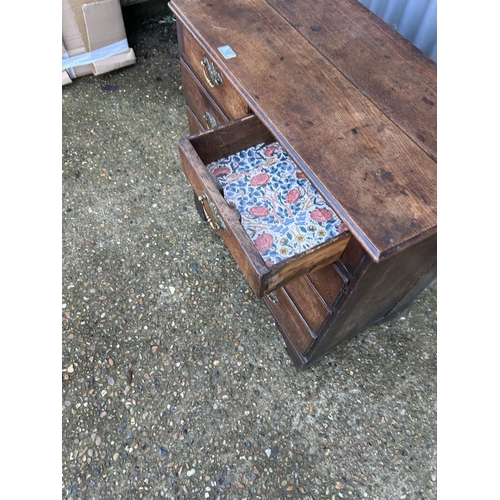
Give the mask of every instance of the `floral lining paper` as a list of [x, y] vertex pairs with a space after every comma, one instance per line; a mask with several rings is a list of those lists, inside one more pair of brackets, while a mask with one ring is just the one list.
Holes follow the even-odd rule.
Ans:
[[347, 231], [346, 227], [307, 179], [300, 178], [301, 172], [283, 148], [276, 142], [269, 145], [263, 143], [207, 165], [209, 172], [219, 183], [223, 189], [225, 199], [229, 205], [235, 207], [241, 216], [241, 223], [268, 267], [272, 266], [285, 259], [303, 252], [338, 235]]

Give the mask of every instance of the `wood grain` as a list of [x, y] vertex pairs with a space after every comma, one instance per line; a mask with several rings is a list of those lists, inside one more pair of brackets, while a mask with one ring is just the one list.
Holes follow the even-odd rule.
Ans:
[[315, 271], [307, 275], [307, 279], [314, 289], [316, 293], [320, 295], [322, 299], [328, 307], [332, 308], [338, 298], [340, 292], [341, 292], [345, 282], [336, 270], [333, 265], [331, 265]]
[[329, 310], [319, 294], [316, 294], [310, 283], [305, 276], [288, 283], [284, 288], [293, 302], [312, 330], [316, 332], [319, 330], [329, 313]]
[[[186, 176], [197, 195], [207, 194], [224, 223], [226, 230], [219, 229], [218, 233], [224, 240], [233, 257], [243, 273], [254, 293], [262, 297], [262, 276], [266, 274], [268, 270], [244, 229], [240, 224], [237, 216], [225, 202], [215, 183], [201, 161], [188, 138], [184, 138], [179, 141], [179, 149], [182, 165]], [[214, 215], [208, 207], [207, 210], [212, 218]]]
[[328, 3], [328, 9], [323, 1], [300, 0], [266, 0], [313, 45], [351, 82], [399, 128], [435, 160], [437, 156], [437, 66], [435, 62], [367, 9], [357, 0], [338, 0]]
[[320, 269], [340, 259], [351, 237], [351, 233], [345, 233], [313, 247], [301, 253], [280, 262], [272, 267], [268, 276], [266, 276], [266, 288], [268, 291], [284, 285], [299, 277], [306, 275], [315, 270]]
[[365, 253], [356, 267], [356, 274], [350, 282], [338, 305], [338, 311], [319, 334], [317, 341], [306, 355], [308, 359], [304, 367], [317, 362], [336, 347], [376, 322], [382, 322], [407, 306], [428, 286], [436, 279], [437, 267], [436, 249], [437, 237], [433, 236], [380, 263], [374, 263]]

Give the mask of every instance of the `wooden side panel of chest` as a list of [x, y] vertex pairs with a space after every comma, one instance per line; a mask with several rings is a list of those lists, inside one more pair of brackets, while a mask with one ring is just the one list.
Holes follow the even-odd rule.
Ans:
[[[355, 239], [351, 239], [341, 259], [333, 265], [317, 271], [304, 279], [312, 283], [318, 280], [328, 282], [328, 292], [317, 292], [322, 289], [317, 286], [312, 296], [310, 290], [305, 292], [304, 283], [294, 282], [292, 287], [285, 287], [277, 291], [276, 298], [265, 296], [264, 301], [273, 315], [285, 342], [288, 353], [299, 371], [317, 363], [341, 344], [360, 333], [371, 325], [387, 321], [410, 304], [424, 289], [435, 281], [437, 276], [436, 237], [427, 240], [381, 263], [375, 263]], [[325, 307], [327, 295], [334, 297], [330, 307]], [[323, 304], [318, 304], [317, 295], [322, 297]], [[304, 299], [304, 293], [309, 295]], [[299, 285], [301, 292], [297, 292]]]
[[405, 308], [427, 287], [437, 280], [437, 239], [435, 235], [381, 263], [374, 263], [353, 239], [343, 255], [347, 259], [355, 255], [356, 269], [340, 297], [334, 313], [319, 333], [316, 341], [297, 363], [297, 369], [303, 369], [316, 363], [338, 346], [372, 325], [388, 321]]

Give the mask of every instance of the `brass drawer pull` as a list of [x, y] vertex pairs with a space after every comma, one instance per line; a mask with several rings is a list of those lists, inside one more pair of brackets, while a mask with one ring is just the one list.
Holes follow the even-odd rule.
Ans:
[[279, 299], [277, 295], [274, 291], [271, 291], [267, 296], [270, 301], [278, 305], [280, 304]]
[[[207, 196], [204, 192], [202, 195], [198, 196], [198, 200], [201, 202], [201, 206], [203, 210], [205, 216], [211, 228], [215, 231], [221, 230], [227, 231], [224, 223], [220, 217], [218, 213], [217, 209], [211, 200]], [[205, 203], [207, 203], [209, 207], [210, 213], [208, 212]], [[209, 214], [213, 214], [213, 217]]]
[[216, 120], [215, 119], [213, 115], [207, 111], [206, 111], [203, 117], [205, 120], [208, 128], [211, 129], [217, 126]]
[[205, 56], [201, 62], [201, 66], [202, 66], [205, 78], [210, 87], [221, 86], [223, 85], [223, 80], [221, 75], [216, 69], [213, 63], [208, 60], [207, 56]]

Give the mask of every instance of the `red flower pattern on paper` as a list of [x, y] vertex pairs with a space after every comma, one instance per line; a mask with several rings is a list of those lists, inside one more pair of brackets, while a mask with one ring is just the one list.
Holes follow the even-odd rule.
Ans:
[[287, 193], [286, 198], [287, 203], [292, 204], [296, 203], [300, 196], [300, 191], [297, 189], [292, 189]]
[[223, 166], [223, 167], [216, 168], [213, 172], [212, 172], [214, 176], [219, 177], [225, 175], [227, 175], [231, 173], [231, 169], [228, 167]]
[[[290, 256], [308, 249], [319, 242], [325, 241], [328, 237], [346, 233], [348, 227], [338, 219], [334, 211], [324, 203], [321, 197], [307, 182], [279, 145], [275, 143], [251, 148], [249, 155], [239, 154], [214, 162], [206, 167], [224, 188], [224, 196], [229, 204], [240, 212], [242, 224], [253, 241], [255, 248], [262, 256], [267, 267], [272, 267], [277, 263]], [[304, 219], [291, 221], [295, 209], [300, 203], [303, 215], [309, 214]], [[293, 238], [284, 238], [283, 231], [288, 231], [289, 227], [298, 229]], [[274, 240], [280, 243], [280, 247], [276, 250]]]
[[271, 145], [264, 150], [264, 155], [267, 157], [271, 157], [274, 153], [275, 151], [279, 149], [279, 146], [273, 145]]
[[273, 244], [273, 237], [272, 235], [267, 233], [263, 233], [258, 237], [254, 243], [258, 251], [262, 253], [271, 248]]
[[253, 186], [261, 186], [265, 184], [269, 181], [270, 177], [269, 175], [264, 173], [260, 173], [255, 176], [250, 180], [250, 184]]
[[311, 213], [311, 218], [316, 221], [319, 222], [328, 222], [328, 221], [333, 219], [334, 215], [332, 211], [328, 209], [324, 208], [320, 208], [313, 210]]
[[269, 214], [269, 210], [266, 207], [262, 206], [254, 206], [249, 209], [249, 213], [254, 216], [261, 217], [265, 217]]

